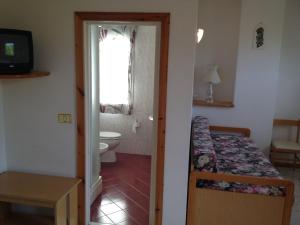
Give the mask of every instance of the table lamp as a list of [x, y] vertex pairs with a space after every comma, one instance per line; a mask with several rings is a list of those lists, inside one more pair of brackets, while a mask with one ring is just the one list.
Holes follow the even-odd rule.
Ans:
[[220, 75], [219, 77], [218, 70], [218, 65], [214, 65], [212, 66], [211, 66], [206, 74], [204, 75], [202, 80], [205, 82], [209, 83], [208, 95], [206, 99], [206, 102], [211, 103], [215, 102], [214, 101], [213, 96], [213, 85], [218, 84], [221, 82]]

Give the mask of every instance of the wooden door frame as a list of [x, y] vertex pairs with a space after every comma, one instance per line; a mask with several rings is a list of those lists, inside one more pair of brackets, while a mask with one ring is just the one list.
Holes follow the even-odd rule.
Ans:
[[169, 47], [169, 37], [170, 15], [169, 13], [135, 13], [113, 12], [75, 12], [75, 40], [76, 72], [76, 90], [77, 112], [77, 177], [83, 180], [79, 187], [79, 201], [78, 205], [79, 209], [79, 225], [85, 225], [85, 164], [85, 101], [84, 66], [84, 22], [89, 21], [117, 21], [140, 22], [160, 22], [161, 26], [160, 54], [159, 71], [159, 90], [158, 111], [157, 144], [156, 154], [157, 158], [156, 165], [156, 180], [155, 219], [155, 225], [162, 225], [163, 191], [164, 169], [165, 143], [166, 110], [167, 92], [168, 57]]

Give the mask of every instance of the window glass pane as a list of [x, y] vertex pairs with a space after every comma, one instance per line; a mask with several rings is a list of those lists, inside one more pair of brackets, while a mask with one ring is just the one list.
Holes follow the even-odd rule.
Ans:
[[102, 41], [100, 41], [100, 104], [128, 104], [128, 71], [130, 55], [130, 41], [128, 37], [122, 35], [109, 33], [106, 38]]

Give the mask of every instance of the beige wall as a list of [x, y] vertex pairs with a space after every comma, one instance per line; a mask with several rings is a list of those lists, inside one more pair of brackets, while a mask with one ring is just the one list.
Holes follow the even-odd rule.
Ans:
[[[299, 86], [300, 82], [300, 64], [299, 66], [300, 58], [300, 13], [300, 0], [286, 0], [285, 18], [283, 35], [280, 64], [278, 87], [276, 105], [275, 118], [291, 119], [295, 120], [300, 119], [300, 106], [299, 102], [300, 90]], [[290, 140], [295, 141], [297, 133], [296, 127], [273, 127], [273, 131], [272, 136], [273, 139]], [[292, 159], [294, 157], [289, 154], [284, 157], [286, 157]], [[281, 153], [279, 157], [283, 157]]]
[[199, 0], [198, 21], [198, 27], [204, 29], [204, 35], [202, 41], [197, 45], [196, 52], [195, 74], [194, 89], [194, 94], [195, 98], [205, 99], [208, 85], [201, 80], [210, 65], [219, 65], [219, 72], [221, 80], [221, 83], [214, 86], [214, 96], [216, 100], [223, 100], [232, 101], [234, 94], [234, 87], [236, 74], [237, 58], [239, 37], [240, 25], [241, 4], [241, 0]]
[[[163, 225], [185, 225], [187, 191], [190, 127], [192, 100], [195, 36], [197, 17], [197, 0], [124, 0], [120, 1], [112, 0], [55, 0], [51, 1], [41, 0], [0, 0], [0, 27], [17, 28], [32, 30], [34, 38], [35, 56], [35, 68], [52, 72], [49, 77], [34, 79], [5, 81], [3, 85], [5, 106], [4, 111], [5, 116], [6, 148], [8, 169], [58, 175], [75, 176], [76, 172], [76, 124], [74, 42], [74, 11], [112, 11], [147, 12], [171, 12], [170, 31], [170, 43], [168, 76], [165, 164]], [[75, 121], [71, 124], [57, 124], [56, 115], [60, 112], [71, 112]]]
[[285, 19], [283, 37], [281, 54], [280, 67], [280, 73], [279, 77], [275, 117], [278, 118], [296, 119], [300, 119], [300, 106], [299, 102], [300, 92], [300, 44], [300, 1], [298, 0], [287, 0], [287, 3], [285, 13]]
[[[199, 114], [207, 116], [210, 120], [212, 124], [243, 127], [247, 127], [251, 129], [252, 133], [252, 137], [261, 149], [268, 153], [272, 134], [272, 124], [275, 111], [277, 87], [278, 83], [279, 71], [280, 53], [282, 40], [284, 16], [285, 4], [285, 0], [242, 0], [241, 21], [239, 39], [239, 43], [237, 65], [237, 72], [235, 85], [234, 98], [235, 108], [219, 108], [193, 107], [194, 114]], [[252, 49], [253, 33], [258, 23], [264, 22], [266, 27], [265, 46], [263, 50]]]

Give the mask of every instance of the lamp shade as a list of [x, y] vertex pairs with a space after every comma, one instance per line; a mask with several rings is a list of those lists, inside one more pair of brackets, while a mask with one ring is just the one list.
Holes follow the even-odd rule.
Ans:
[[210, 68], [209, 68], [208, 72], [204, 75], [202, 80], [205, 82], [211, 83], [213, 84], [217, 84], [221, 82], [221, 81], [218, 71], [218, 67], [219, 66], [215, 65]]
[[201, 43], [200, 42], [202, 39], [204, 34], [204, 30], [200, 28], [199, 28], [197, 32], [197, 43]]

